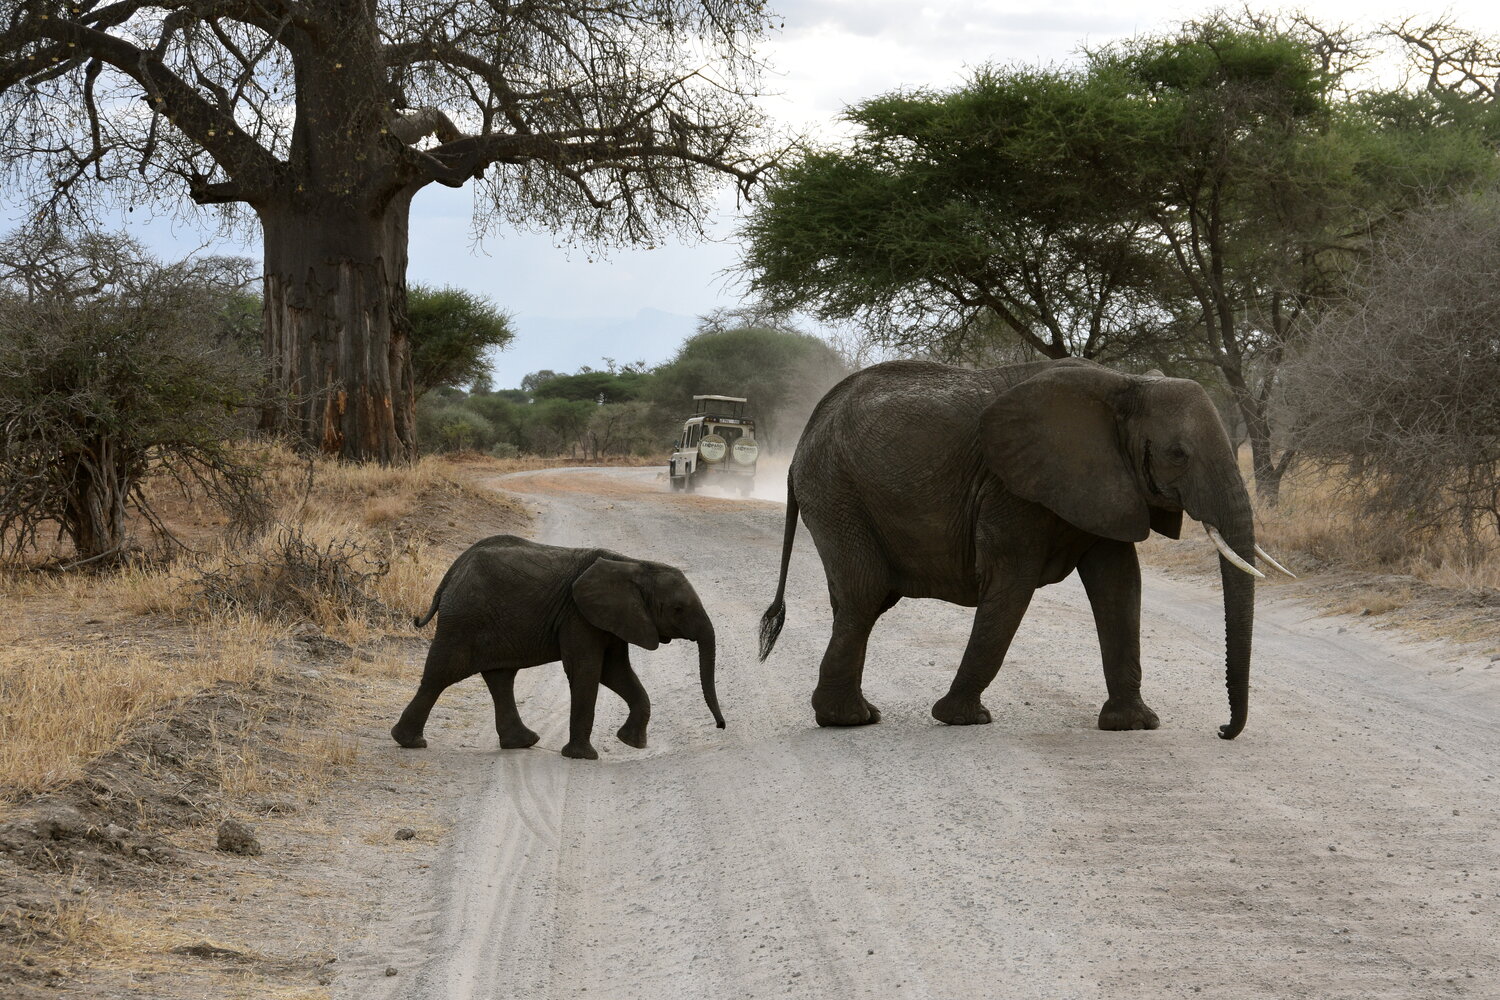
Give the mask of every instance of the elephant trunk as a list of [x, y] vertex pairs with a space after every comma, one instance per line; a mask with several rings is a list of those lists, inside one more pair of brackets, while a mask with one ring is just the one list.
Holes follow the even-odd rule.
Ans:
[[[1220, 565], [1226, 628], [1226, 682], [1231, 713], [1230, 723], [1220, 727], [1219, 735], [1224, 739], [1233, 739], [1243, 730], [1248, 714], [1249, 678], [1254, 610], [1255, 578], [1220, 555]], [[1215, 525], [1230, 548], [1252, 567], [1255, 561], [1255, 545], [1253, 519], [1248, 496], [1240, 483], [1240, 498]]]
[[705, 615], [704, 624], [695, 638], [698, 647], [700, 681], [705, 701], [713, 716], [718, 728], [725, 728], [725, 722], [720, 710], [716, 693], [715, 681], [716, 640], [712, 624], [708, 622]]

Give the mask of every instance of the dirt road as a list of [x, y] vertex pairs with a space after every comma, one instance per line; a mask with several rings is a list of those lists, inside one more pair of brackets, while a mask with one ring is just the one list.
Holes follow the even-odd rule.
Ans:
[[716, 731], [700, 698], [690, 643], [633, 655], [655, 705], [647, 751], [614, 741], [624, 705], [601, 693], [596, 763], [562, 759], [568, 692], [557, 666], [521, 675], [522, 714], [543, 739], [532, 751], [497, 751], [483, 684], [467, 682], [429, 727], [431, 796], [450, 804], [454, 828], [428, 867], [389, 873], [387, 917], [341, 960], [340, 996], [456, 1000], [500, 998], [1159, 998], [1500, 998], [1500, 662], [1404, 644], [1347, 619], [1321, 618], [1262, 589], [1249, 726], [1234, 743], [1215, 738], [1228, 713], [1222, 681], [1222, 609], [1211, 579], [1147, 577], [1144, 601], [1145, 696], [1164, 721], [1155, 733], [1100, 733], [1092, 723], [1105, 694], [1091, 617], [1076, 578], [1040, 592], [987, 699], [994, 725], [947, 729], [927, 714], [955, 671], [973, 613], [933, 601], [904, 601], [882, 619], [871, 644], [865, 692], [885, 715], [878, 727], [818, 730], [807, 702], [830, 624], [821, 566], [804, 530], [792, 561], [787, 629], [767, 664], [754, 660], [755, 625], [773, 591], [784, 509], [776, 503], [669, 494], [651, 471], [617, 470], [511, 476], [504, 485], [537, 504], [541, 541], [605, 546], [682, 565], [719, 625], [719, 695], [730, 728]]

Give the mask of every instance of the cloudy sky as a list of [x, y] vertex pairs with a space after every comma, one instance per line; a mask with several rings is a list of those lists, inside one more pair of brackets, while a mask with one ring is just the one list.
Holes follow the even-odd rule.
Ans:
[[[516, 385], [525, 373], [542, 368], [567, 371], [611, 357], [619, 361], [664, 361], [703, 313], [739, 300], [734, 280], [724, 275], [736, 265], [736, 205], [728, 191], [708, 229], [715, 239], [694, 245], [667, 244], [652, 250], [614, 250], [605, 258], [534, 233], [491, 237], [476, 247], [471, 235], [471, 192], [432, 186], [419, 195], [413, 207], [409, 279], [414, 282], [457, 285], [486, 295], [514, 316], [518, 341], [496, 360], [496, 385]], [[765, 82], [767, 111], [793, 130], [819, 138], [837, 135], [839, 110], [849, 103], [899, 87], [954, 85], [973, 67], [988, 62], [1057, 62], [1069, 60], [1082, 44], [1098, 45], [1123, 36], [1159, 30], [1223, 4], [1140, 0], [1130, 3], [1081, 3], [1074, 0], [955, 0], [925, 4], [911, 0], [770, 0], [786, 27], [760, 49], [774, 69]], [[1471, 0], [1440, 5], [1309, 0], [1297, 6], [1323, 21], [1363, 24], [1450, 12], [1459, 23], [1500, 35], [1500, 6]], [[203, 235], [162, 222], [142, 233], [160, 253], [185, 252], [203, 243]], [[223, 249], [258, 256], [253, 246]]]

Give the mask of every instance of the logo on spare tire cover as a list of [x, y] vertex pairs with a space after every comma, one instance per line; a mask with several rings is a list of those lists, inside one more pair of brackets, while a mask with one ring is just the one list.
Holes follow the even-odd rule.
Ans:
[[735, 442], [731, 450], [734, 461], [738, 463], [747, 465], [755, 462], [758, 455], [758, 447], [752, 438], [743, 437]]
[[717, 434], [710, 434], [704, 436], [699, 443], [698, 451], [701, 458], [707, 462], [714, 463], [722, 461], [725, 457], [728, 449], [725, 440]]

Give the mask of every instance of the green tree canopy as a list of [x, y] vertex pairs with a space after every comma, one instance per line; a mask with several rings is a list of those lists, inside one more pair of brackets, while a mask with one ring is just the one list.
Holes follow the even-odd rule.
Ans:
[[509, 317], [483, 296], [458, 288], [415, 285], [409, 289], [407, 310], [411, 327], [412, 367], [415, 392], [419, 396], [436, 387], [470, 385], [491, 374], [489, 352], [506, 348], [514, 338]]
[[641, 399], [647, 392], [651, 375], [631, 370], [617, 371], [603, 371], [587, 370], [572, 374], [555, 375], [536, 385], [534, 392], [536, 399], [557, 399], [603, 403], [620, 403]]
[[780, 310], [811, 309], [822, 319], [871, 322], [895, 346], [959, 356], [972, 347], [973, 315], [983, 312], [1043, 356], [1117, 357], [1129, 351], [1131, 339], [1151, 335], [1161, 325], [1149, 294], [1162, 282], [1158, 262], [1135, 239], [1144, 222], [1121, 198], [1130, 185], [1139, 141], [1141, 110], [1128, 103], [1120, 76], [1075, 70], [982, 68], [962, 87], [946, 92], [919, 90], [872, 98], [847, 110], [844, 117], [861, 129], [852, 151], [812, 151], [785, 171], [749, 220], [746, 263], [755, 289]]

